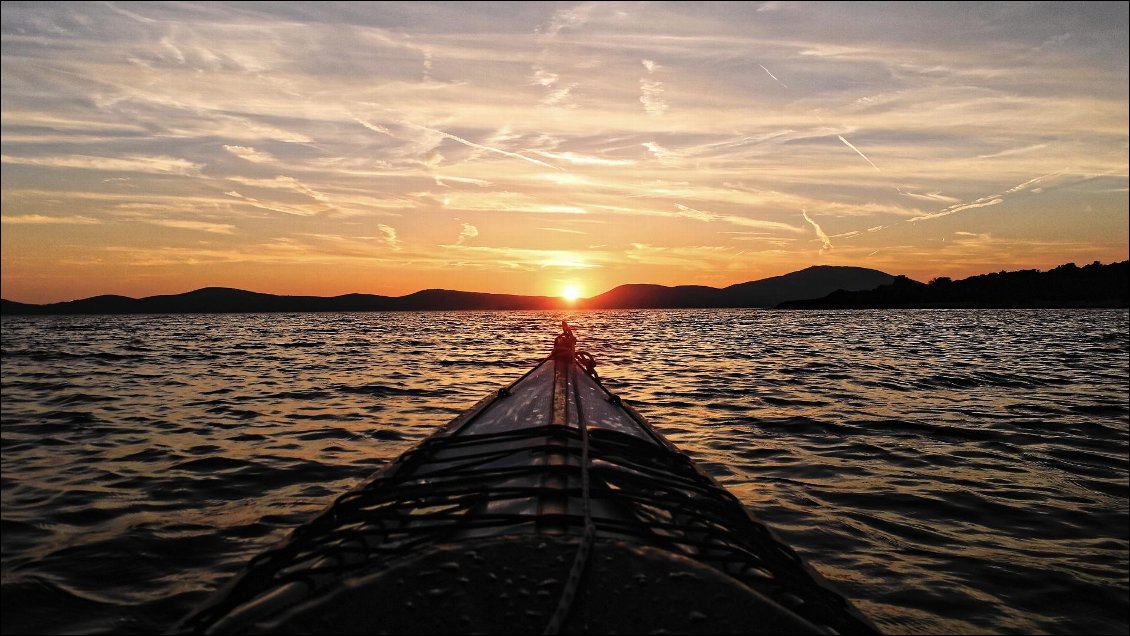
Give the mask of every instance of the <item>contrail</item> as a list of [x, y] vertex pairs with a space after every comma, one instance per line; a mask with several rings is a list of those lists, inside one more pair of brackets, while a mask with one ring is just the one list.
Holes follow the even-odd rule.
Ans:
[[784, 87], [787, 88], [787, 85], [782, 82], [771, 72], [765, 67], [759, 64], [760, 67], [773, 79], [779, 83]]
[[1029, 180], [1011, 188], [1006, 191], [1005, 194], [1015, 193], [1026, 188], [1031, 185], [1049, 177], [1056, 176], [1066, 171], [1066, 167], [1065, 169], [1051, 173], [1046, 174]]
[[[402, 124], [418, 129], [427, 131], [476, 149], [497, 153], [508, 157], [520, 159], [534, 164], [555, 170], [563, 171], [561, 168], [523, 155], [476, 143], [446, 132], [407, 121], [401, 121]], [[392, 136], [392, 132], [385, 127], [367, 122], [359, 118], [354, 118], [357, 122], [372, 131]]]
[[509, 157], [519, 159], [541, 166], [555, 170], [564, 171], [561, 168], [526, 156], [519, 153], [515, 153], [496, 148], [475, 143], [446, 132], [430, 128], [417, 124], [405, 122], [412, 126], [438, 134], [444, 137], [473, 148], [496, 153]]
[[1005, 200], [999, 195], [993, 197], [984, 197], [974, 202], [965, 204], [951, 206], [939, 212], [921, 215], [906, 220], [906, 222], [911, 223], [947, 216], [964, 210], [985, 207], [999, 204]]
[[802, 214], [804, 218], [814, 229], [818, 238], [821, 240], [823, 245], [822, 250], [829, 250], [833, 248], [833, 246], [827, 234], [823, 231], [819, 225], [808, 216], [805, 210], [802, 210]]
[[882, 172], [868, 157], [852, 144], [843, 137], [838, 135], [839, 140], [858, 154], [863, 158], [878, 172]]
[[370, 123], [362, 119], [356, 117], [353, 119], [366, 128], [375, 132], [391, 136], [393, 136], [393, 134], [390, 130], [385, 127], [375, 124]]

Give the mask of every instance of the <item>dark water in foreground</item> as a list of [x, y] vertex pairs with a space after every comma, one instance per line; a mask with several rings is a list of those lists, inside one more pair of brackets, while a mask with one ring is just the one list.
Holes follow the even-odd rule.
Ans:
[[886, 632], [1126, 633], [1128, 622], [1128, 399], [1130, 332], [1126, 310], [823, 312], [681, 310], [576, 313], [360, 313], [354, 314], [5, 317], [2, 323], [2, 616], [4, 632], [143, 632], [164, 630], [246, 562], [353, 485], [490, 391], [518, 377], [547, 353], [560, 317], [576, 324], [582, 346], [597, 355], [605, 382], [751, 507]]

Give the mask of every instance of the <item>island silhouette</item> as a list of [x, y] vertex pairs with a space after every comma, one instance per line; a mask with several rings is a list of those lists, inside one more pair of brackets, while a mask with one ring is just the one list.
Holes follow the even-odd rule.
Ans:
[[814, 266], [787, 274], [718, 288], [706, 286], [669, 286], [646, 284], [624, 284], [599, 295], [570, 302], [559, 297], [502, 294], [430, 289], [398, 297], [355, 293], [330, 297], [277, 295], [220, 287], [208, 287], [180, 294], [150, 296], [142, 298], [108, 295], [42, 305], [0, 300], [0, 313], [7, 315], [311, 312], [457, 310], [652, 309], [657, 308], [783, 308], [794, 309], [932, 307], [1128, 307], [1128, 261], [1106, 265], [1096, 262], [1082, 268], [1070, 263], [1045, 272], [1027, 270], [980, 275], [956, 281], [941, 277], [926, 283], [868, 268], [844, 266]]
[[955, 281], [947, 277], [938, 277], [924, 284], [899, 275], [889, 283], [870, 290], [839, 290], [821, 298], [784, 301], [778, 306], [783, 309], [857, 309], [880, 308], [1021, 308], [1130, 307], [1130, 260], [1104, 265], [1096, 261], [1083, 267], [1068, 263], [1044, 272], [1037, 270], [1004, 271], [974, 276]]
[[788, 300], [820, 297], [840, 289], [851, 290], [871, 289], [894, 280], [894, 276], [877, 270], [842, 266], [814, 266], [789, 274], [718, 288], [702, 286], [622, 285], [600, 295], [570, 302], [555, 296], [532, 296], [429, 289], [398, 297], [356, 293], [330, 297], [276, 295], [219, 287], [209, 287], [179, 294], [133, 298], [117, 295], [103, 295], [78, 300], [38, 305], [2, 300], [3, 314], [109, 314], [315, 312], [422, 310], [522, 310], [735, 307], [771, 307]]

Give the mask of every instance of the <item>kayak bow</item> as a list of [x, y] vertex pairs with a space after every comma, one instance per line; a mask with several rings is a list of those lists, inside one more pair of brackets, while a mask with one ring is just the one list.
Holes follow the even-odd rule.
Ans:
[[601, 384], [592, 355], [576, 351], [573, 331], [565, 323], [550, 355], [512, 384], [493, 393], [330, 506], [281, 545], [251, 560], [247, 569], [176, 626], [176, 633], [557, 633], [878, 633], [877, 629], [728, 492]]

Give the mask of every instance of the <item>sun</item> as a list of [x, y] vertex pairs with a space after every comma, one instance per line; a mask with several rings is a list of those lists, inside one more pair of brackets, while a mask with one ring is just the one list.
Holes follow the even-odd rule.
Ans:
[[581, 297], [582, 291], [578, 285], [574, 284], [567, 284], [562, 288], [561, 295], [562, 298], [570, 303], [575, 301]]

